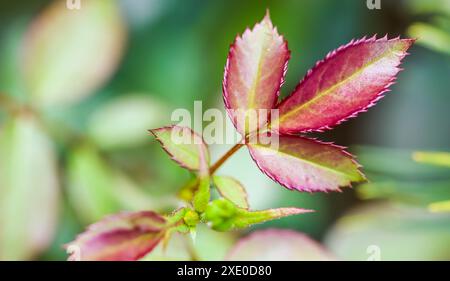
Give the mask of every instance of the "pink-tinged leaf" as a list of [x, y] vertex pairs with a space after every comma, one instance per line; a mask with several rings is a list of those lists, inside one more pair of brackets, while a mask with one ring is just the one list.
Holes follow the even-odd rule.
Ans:
[[151, 211], [143, 211], [132, 213], [124, 213], [108, 217], [99, 222], [88, 227], [87, 231], [79, 235], [76, 240], [66, 245], [67, 250], [71, 253], [70, 260], [125, 261], [136, 260], [148, 253], [158, 244], [165, 234], [166, 226], [166, 220], [161, 216]]
[[[273, 26], [268, 13], [261, 22], [255, 25], [252, 30], [248, 29], [244, 32], [242, 36], [238, 36], [233, 44], [231, 45], [225, 69], [223, 84], [223, 92], [224, 100], [228, 113], [234, 124], [240, 133], [248, 133], [249, 129], [246, 121], [250, 118], [260, 126], [263, 126], [268, 117], [261, 115], [258, 121], [256, 121], [256, 115], [250, 115], [254, 110], [263, 109], [269, 110], [274, 108], [278, 98], [280, 88], [283, 83], [285, 74], [287, 69], [287, 64], [290, 54], [286, 42], [283, 37], [278, 34], [277, 29]], [[250, 129], [257, 129], [253, 127]]]
[[171, 157], [176, 162], [183, 167], [192, 170], [199, 170], [201, 174], [206, 174], [209, 166], [209, 153], [207, 145], [204, 142], [201, 136], [197, 134], [188, 127], [172, 126], [149, 130], [161, 144], [163, 148]]
[[290, 189], [295, 189], [301, 191], [315, 192], [338, 191], [340, 186], [348, 186], [352, 182], [356, 182], [365, 180], [363, 174], [358, 170], [359, 166], [350, 154], [344, 151], [342, 147], [337, 146], [302, 137], [294, 136], [280, 136], [277, 145], [251, 144], [248, 145], [249, 150], [252, 157], [260, 169], [273, 180]]
[[279, 261], [324, 261], [335, 260], [334, 256], [330, 253], [321, 245], [303, 233], [285, 229], [267, 229], [254, 232], [238, 241], [236, 245], [229, 251], [226, 260], [242, 260], [252, 261], [256, 260]]
[[379, 100], [394, 82], [397, 74], [401, 70], [398, 66], [407, 53], [407, 49], [413, 44], [414, 40], [397, 38], [389, 40], [385, 37], [380, 39], [373, 38], [353, 41], [328, 54], [325, 59], [319, 62], [298, 85], [292, 94], [282, 101], [279, 106], [279, 134], [292, 134], [309, 131], [319, 131], [329, 128], [355, 116], [360, 112], [365, 111]]

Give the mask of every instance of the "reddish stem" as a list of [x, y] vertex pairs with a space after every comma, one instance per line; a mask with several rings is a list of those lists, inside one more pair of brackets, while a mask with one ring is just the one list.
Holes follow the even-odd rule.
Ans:
[[215, 171], [222, 166], [222, 164], [236, 152], [245, 144], [239, 143], [237, 143], [218, 160], [210, 167], [209, 173], [210, 175], [214, 174]]

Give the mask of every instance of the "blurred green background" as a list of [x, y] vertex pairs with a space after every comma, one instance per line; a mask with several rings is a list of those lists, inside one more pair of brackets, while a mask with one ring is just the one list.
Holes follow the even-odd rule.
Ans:
[[[364, 167], [370, 182], [332, 194], [305, 194], [287, 190], [266, 178], [251, 161], [247, 151], [241, 150], [218, 172], [235, 176], [247, 187], [252, 209], [292, 206], [315, 209], [316, 213], [287, 218], [257, 226], [249, 230], [272, 227], [299, 230], [319, 241], [339, 259], [365, 260], [368, 256], [367, 248], [371, 245], [379, 246], [382, 259], [450, 259], [450, 212], [430, 212], [429, 203], [450, 200], [450, 171], [445, 153], [440, 164], [418, 163], [412, 157], [414, 151], [450, 151], [450, 132], [448, 106], [450, 102], [450, 0], [411, 0], [397, 1], [381, 0], [381, 9], [368, 9], [365, 0], [204, 1], [200, 0], [81, 0], [81, 10], [68, 10], [65, 0], [21, 2], [1, 0], [0, 5], [0, 260], [65, 260], [66, 256], [62, 244], [69, 242], [89, 224], [109, 214], [125, 210], [147, 209], [168, 212], [181, 205], [175, 193], [191, 176], [176, 165], [147, 133], [147, 129], [170, 124], [170, 113], [177, 108], [192, 110], [194, 100], [203, 100], [203, 110], [212, 107], [223, 109], [221, 83], [228, 50], [236, 35], [262, 18], [268, 7], [273, 22], [288, 41], [291, 54], [286, 82], [282, 89], [282, 96], [288, 95], [308, 69], [328, 52], [353, 39], [368, 35], [411, 36], [419, 39], [406, 59], [397, 82], [385, 98], [367, 112], [317, 137], [350, 147]], [[206, 229], [199, 230], [194, 248], [199, 259], [221, 259], [241, 233], [217, 233]], [[167, 253], [156, 250], [148, 259], [186, 259], [184, 243], [174, 240]], [[213, 160], [218, 158], [228, 147], [215, 145], [213, 149]]]

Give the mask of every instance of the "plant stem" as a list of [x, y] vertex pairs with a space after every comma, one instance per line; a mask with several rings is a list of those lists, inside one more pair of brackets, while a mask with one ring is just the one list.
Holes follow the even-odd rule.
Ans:
[[225, 161], [229, 158], [243, 146], [245, 144], [239, 143], [237, 143], [229, 150], [218, 160], [210, 167], [209, 172], [210, 175], [214, 174], [218, 168], [220, 168]]

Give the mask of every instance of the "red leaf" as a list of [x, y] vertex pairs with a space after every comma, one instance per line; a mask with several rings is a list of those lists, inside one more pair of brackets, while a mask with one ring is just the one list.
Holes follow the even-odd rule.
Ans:
[[359, 166], [354, 160], [351, 155], [344, 151], [342, 147], [324, 143], [314, 140], [296, 136], [279, 136], [279, 143], [278, 147], [271, 147], [270, 145], [256, 144], [249, 144], [248, 147], [252, 157], [260, 169], [273, 180], [290, 189], [313, 192], [339, 191], [339, 186], [348, 186], [353, 181], [361, 181], [365, 179], [361, 172], [358, 170]]
[[165, 234], [165, 218], [151, 211], [144, 211], [132, 213], [124, 213], [108, 217], [99, 222], [88, 227], [87, 231], [79, 235], [76, 240], [66, 245], [67, 249], [71, 252], [70, 260], [112, 260], [121, 261], [136, 260], [148, 253], [158, 244]]
[[292, 134], [310, 131], [320, 131], [331, 127], [340, 123], [375, 104], [394, 82], [397, 74], [400, 70], [399, 65], [406, 54], [407, 49], [413, 44], [414, 40], [397, 38], [389, 40], [385, 37], [380, 39], [373, 38], [353, 41], [328, 54], [325, 59], [319, 62], [315, 66], [298, 85], [292, 94], [282, 101], [279, 106], [279, 127], [278, 132], [282, 134]]
[[[245, 120], [246, 116], [252, 118], [249, 114], [250, 110], [267, 109], [269, 111], [275, 107], [278, 97], [280, 88], [283, 82], [287, 68], [287, 64], [290, 54], [286, 42], [283, 37], [278, 34], [277, 29], [273, 26], [268, 13], [264, 19], [251, 30], [247, 29], [242, 36], [238, 36], [233, 44], [231, 45], [225, 69], [223, 84], [223, 93], [225, 105], [229, 115], [239, 132], [244, 133], [248, 133], [249, 128], [244, 128], [246, 122], [239, 122], [239, 120]], [[258, 123], [259, 127], [263, 126], [267, 119], [267, 115], [263, 118], [259, 118]]]

